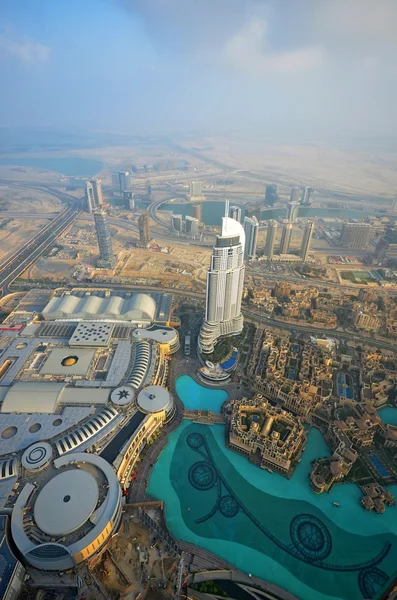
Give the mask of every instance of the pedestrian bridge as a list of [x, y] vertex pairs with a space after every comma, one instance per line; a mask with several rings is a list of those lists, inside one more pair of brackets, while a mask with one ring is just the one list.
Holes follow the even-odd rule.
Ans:
[[222, 414], [214, 412], [210, 410], [205, 410], [199, 409], [197, 410], [184, 410], [183, 415], [184, 418], [199, 423], [211, 425], [216, 424], [224, 424], [225, 420]]

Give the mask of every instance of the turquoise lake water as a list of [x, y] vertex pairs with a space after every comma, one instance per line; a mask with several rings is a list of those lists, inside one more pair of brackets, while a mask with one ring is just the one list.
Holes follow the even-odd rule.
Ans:
[[382, 409], [378, 412], [378, 413], [380, 417], [384, 423], [397, 426], [397, 408], [387, 407]]
[[93, 176], [101, 170], [103, 163], [94, 159], [67, 157], [62, 158], [52, 157], [47, 158], [31, 157], [0, 157], [0, 166], [34, 167], [57, 172], [66, 176], [87, 177]]
[[206, 388], [197, 383], [193, 378], [187, 375], [181, 375], [176, 381], [176, 390], [178, 395], [183, 401], [185, 408], [193, 410], [201, 409], [204, 410], [211, 410], [214, 412], [219, 412], [223, 403], [229, 397], [226, 391], [222, 389], [212, 389]]
[[[298, 213], [299, 217], [348, 218], [360, 219], [376, 214], [375, 207], [372, 213], [356, 210], [300, 207]], [[219, 226], [222, 216], [224, 216], [224, 202], [210, 201], [202, 203], [202, 210], [203, 222], [208, 225]], [[159, 210], [164, 210], [171, 211], [177, 214], [188, 215], [193, 216], [192, 204], [172, 202], [163, 204]], [[277, 219], [286, 217], [286, 208], [277, 208], [275, 209], [264, 209], [260, 211], [260, 219]], [[242, 210], [242, 219], [245, 215], [245, 207], [236, 203]]]
[[[365, 512], [360, 505], [361, 492], [355, 484], [336, 485], [329, 494], [315, 495], [310, 489], [308, 477], [313, 459], [329, 455], [329, 449], [322, 436], [315, 428], [311, 429], [302, 459], [290, 480], [260, 469], [252, 464], [244, 457], [226, 448], [224, 425], [208, 426], [185, 421], [169, 437], [169, 442], [156, 464], [149, 482], [148, 494], [165, 502], [167, 525], [174, 536], [196, 544], [218, 555], [242, 570], [275, 583], [290, 591], [302, 600], [352, 600], [372, 597], [397, 569], [397, 507], [387, 508], [383, 515]], [[182, 378], [182, 389], [179, 384], [178, 396], [189, 406], [193, 387]], [[390, 490], [397, 495], [397, 485]], [[339, 502], [340, 508], [335, 507], [332, 502]], [[202, 388], [200, 393], [205, 394], [208, 389]]]

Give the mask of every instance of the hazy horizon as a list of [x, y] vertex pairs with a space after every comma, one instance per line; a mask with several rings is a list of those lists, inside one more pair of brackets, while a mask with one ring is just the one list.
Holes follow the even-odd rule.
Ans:
[[328, 133], [338, 136], [354, 134], [395, 135], [397, 131], [397, 2], [390, 0], [201, 0], [72, 0], [67, 2], [12, 0], [3, 0], [0, 9], [0, 75], [3, 89], [0, 99], [0, 126], [67, 128], [137, 134], [177, 132], [243, 130], [261, 134], [276, 132]]

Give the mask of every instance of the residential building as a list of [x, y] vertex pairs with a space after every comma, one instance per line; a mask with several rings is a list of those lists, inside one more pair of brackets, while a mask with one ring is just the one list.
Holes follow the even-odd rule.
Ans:
[[368, 247], [371, 238], [372, 226], [368, 223], [345, 223], [342, 228], [340, 240], [340, 246], [345, 248], [358, 249], [364, 249]]
[[370, 331], [378, 331], [380, 327], [381, 323], [381, 317], [375, 314], [370, 314], [363, 311], [360, 306], [357, 306], [353, 312], [353, 325], [359, 329]]
[[171, 229], [175, 232], [179, 234], [183, 231], [183, 218], [182, 214], [176, 214], [172, 213], [170, 218], [171, 222]]
[[230, 209], [230, 214], [229, 216], [240, 223], [241, 223], [242, 213], [241, 208], [237, 206], [231, 206]]
[[94, 214], [94, 218], [97, 238], [100, 256], [99, 259], [100, 266], [104, 268], [112, 268], [113, 264], [113, 250], [111, 237], [106, 217], [106, 213], [101, 210], [97, 210]]
[[103, 204], [103, 197], [102, 192], [101, 181], [98, 179], [93, 179], [89, 181], [92, 186], [95, 204], [96, 207], [101, 207]]
[[285, 220], [283, 223], [282, 235], [281, 236], [280, 246], [279, 253], [282, 254], [288, 254], [292, 234], [293, 226], [292, 222]]
[[256, 256], [256, 249], [259, 226], [258, 219], [254, 216], [252, 217], [245, 217], [244, 220], [245, 244], [244, 257], [247, 260], [255, 260]]
[[272, 261], [274, 256], [275, 242], [276, 234], [278, 226], [278, 222], [274, 220], [270, 220], [268, 223], [266, 240], [265, 253], [267, 260]]
[[207, 275], [206, 306], [205, 319], [201, 328], [198, 342], [199, 350], [206, 355], [212, 353], [218, 339], [222, 336], [237, 335], [243, 330], [243, 317], [241, 311], [241, 304], [243, 292], [245, 268], [244, 262], [245, 233], [241, 224], [228, 216], [228, 202], [226, 202], [225, 215], [222, 219], [221, 233], [216, 239], [216, 243], [213, 249], [210, 266]]
[[185, 231], [187, 235], [193, 237], [197, 237], [199, 234], [199, 223], [198, 219], [195, 218], [190, 216], [186, 216], [185, 221]]
[[96, 207], [94, 194], [93, 187], [91, 183], [92, 182], [86, 182], [85, 193], [85, 203], [86, 211], [90, 213], [93, 213]]
[[309, 186], [306, 186], [304, 190], [303, 195], [302, 204], [308, 205], [309, 203], [310, 205], [311, 195], [315, 189]]
[[303, 235], [302, 243], [300, 252], [300, 256], [303, 262], [306, 262], [310, 251], [310, 247], [313, 233], [314, 229], [314, 224], [312, 221], [308, 221], [306, 224]]
[[298, 186], [294, 186], [291, 190], [290, 197], [290, 202], [300, 202], [302, 191]]

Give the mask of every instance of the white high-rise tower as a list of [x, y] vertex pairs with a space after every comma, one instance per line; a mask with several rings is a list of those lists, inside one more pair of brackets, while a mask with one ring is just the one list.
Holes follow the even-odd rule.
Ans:
[[225, 216], [222, 220], [221, 234], [217, 238], [213, 250], [210, 267], [207, 274], [206, 308], [205, 319], [200, 331], [198, 343], [200, 352], [207, 354], [212, 353], [219, 337], [229, 335], [238, 335], [243, 329], [243, 317], [241, 311], [241, 305], [243, 290], [245, 269], [244, 262], [245, 232], [241, 224], [228, 216], [229, 212], [228, 202], [226, 202]]

